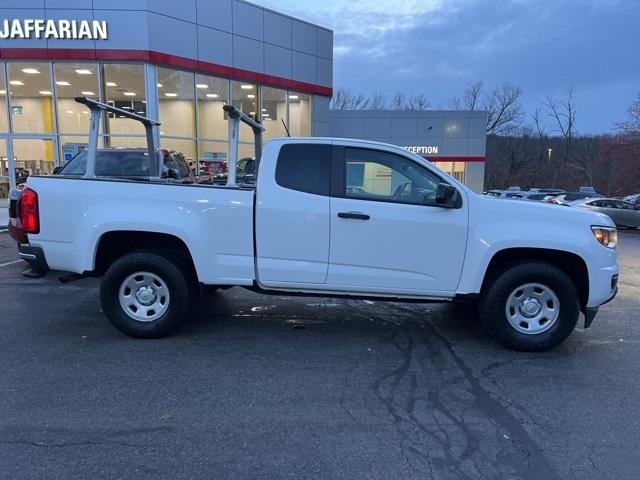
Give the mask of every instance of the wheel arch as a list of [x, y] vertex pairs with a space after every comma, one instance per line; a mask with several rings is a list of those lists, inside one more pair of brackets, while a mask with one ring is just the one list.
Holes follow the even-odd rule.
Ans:
[[176, 255], [183, 260], [186, 265], [197, 278], [197, 271], [190, 250], [184, 241], [175, 235], [164, 233], [142, 231], [116, 230], [103, 233], [98, 240], [94, 254], [93, 271], [95, 275], [101, 276], [114, 261], [126, 254], [136, 251], [168, 252], [172, 255]]
[[562, 270], [575, 284], [579, 294], [579, 300], [581, 309], [585, 308], [587, 304], [589, 295], [589, 277], [587, 265], [585, 261], [582, 257], [575, 253], [561, 250], [538, 248], [519, 247], [517, 248], [509, 248], [498, 251], [492, 257], [486, 269], [481, 289], [481, 294], [496, 276], [500, 274], [507, 266], [528, 261], [540, 261], [548, 263]]

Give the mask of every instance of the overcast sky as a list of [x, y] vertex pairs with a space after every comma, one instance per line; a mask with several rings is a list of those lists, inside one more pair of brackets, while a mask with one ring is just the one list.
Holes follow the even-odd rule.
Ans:
[[342, 87], [367, 94], [379, 91], [388, 98], [397, 91], [409, 94], [425, 93], [434, 108], [446, 108], [452, 96], [460, 94], [469, 82], [480, 79], [490, 86], [497, 86], [507, 80], [522, 88], [524, 108], [530, 112], [549, 94], [561, 95], [570, 87], [574, 87], [577, 101], [577, 127], [581, 133], [612, 132], [614, 122], [622, 119], [626, 108], [640, 94], [640, 0], [299, 0], [255, 0], [260, 4], [334, 30], [334, 87]]

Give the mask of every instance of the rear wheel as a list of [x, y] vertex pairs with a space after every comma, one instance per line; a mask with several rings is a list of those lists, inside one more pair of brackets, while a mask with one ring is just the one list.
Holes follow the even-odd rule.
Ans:
[[125, 334], [140, 338], [154, 338], [167, 335], [183, 322], [191, 308], [193, 282], [188, 268], [181, 262], [159, 253], [143, 252], [135, 252], [124, 256], [115, 261], [106, 271], [101, 285], [100, 296], [103, 310], [111, 324]]
[[574, 329], [578, 319], [580, 310], [578, 292], [575, 285], [565, 272], [550, 264], [538, 261], [510, 265], [493, 278], [483, 291], [479, 304], [480, 319], [488, 332], [499, 342], [511, 349], [525, 351], [542, 351], [553, 347], [563, 342]]

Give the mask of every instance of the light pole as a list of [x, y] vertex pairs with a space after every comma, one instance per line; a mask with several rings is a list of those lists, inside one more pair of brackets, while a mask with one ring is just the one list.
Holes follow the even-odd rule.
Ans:
[[548, 163], [550, 163], [552, 151], [552, 148], [548, 148], [547, 151], [548, 149]]

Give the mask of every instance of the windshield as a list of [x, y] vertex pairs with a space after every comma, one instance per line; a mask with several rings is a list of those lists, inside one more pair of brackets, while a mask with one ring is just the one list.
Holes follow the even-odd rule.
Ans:
[[237, 175], [249, 175], [255, 173], [255, 158], [251, 157], [246, 157], [248, 158], [243, 158], [238, 161], [237, 166]]
[[[150, 165], [148, 153], [144, 151], [118, 150], [98, 150], [96, 154], [96, 175], [101, 176], [149, 176]], [[60, 175], [84, 175], [86, 171], [87, 156], [87, 152], [85, 151], [79, 153], [64, 166], [59, 172]]]

